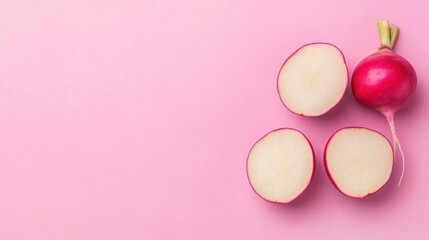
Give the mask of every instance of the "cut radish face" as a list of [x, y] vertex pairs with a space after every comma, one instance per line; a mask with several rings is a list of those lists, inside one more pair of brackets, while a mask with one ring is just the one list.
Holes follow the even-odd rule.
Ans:
[[346, 89], [348, 78], [348, 73], [347, 68], [343, 54], [338, 48], [330, 44], [324, 43], [312, 43], [304, 46], [299, 49], [288, 58], [282, 67], [279, 73], [277, 86], [280, 97], [284, 105], [291, 111], [297, 114], [307, 116], [318, 116], [324, 114], [336, 105], [343, 96]]
[[314, 174], [314, 156], [312, 146], [306, 137], [299, 131], [292, 129], [278, 129], [269, 133], [258, 141], [252, 148], [249, 154], [247, 162], [247, 173], [250, 184], [256, 193], [265, 200], [278, 203], [287, 203], [298, 197], [308, 186]]
[[328, 175], [333, 183], [339, 191], [348, 196], [358, 198], [362, 198], [378, 191], [387, 182], [391, 175], [393, 166], [393, 151], [390, 142], [381, 134], [375, 131], [366, 128], [352, 127], [344, 128], [338, 131], [331, 137], [326, 146], [325, 151], [325, 168]]

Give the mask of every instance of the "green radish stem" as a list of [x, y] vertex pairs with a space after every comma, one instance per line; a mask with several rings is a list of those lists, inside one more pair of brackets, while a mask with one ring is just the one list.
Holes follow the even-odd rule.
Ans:
[[382, 48], [386, 48], [393, 49], [393, 48], [395, 44], [399, 33], [399, 29], [397, 26], [393, 25], [389, 25], [388, 20], [384, 19], [377, 23], [377, 27], [379, 32], [381, 45], [380, 49]]

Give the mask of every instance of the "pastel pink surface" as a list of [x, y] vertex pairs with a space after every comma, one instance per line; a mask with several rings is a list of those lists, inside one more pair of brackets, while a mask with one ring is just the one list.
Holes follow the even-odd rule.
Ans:
[[[426, 107], [429, 71], [427, 64], [429, 52], [426, 42], [429, 34], [421, 28], [429, 23], [425, 1], [338, 1], [269, 1], [254, 3], [247, 1], [183, 1], [83, 0], [45, 1], [3, 0], [0, 4], [0, 239], [64, 239], [284, 239], [425, 239], [429, 233], [429, 201], [427, 147], [429, 139], [428, 111]], [[370, 127], [390, 137], [389, 129], [382, 115], [360, 106], [353, 98], [349, 87], [339, 105], [321, 118], [308, 118], [296, 116], [284, 108], [276, 92], [276, 76], [281, 65], [290, 54], [305, 43], [319, 41], [334, 43], [345, 55], [350, 74], [358, 62], [378, 49], [378, 35], [375, 23], [382, 18], [387, 18], [401, 28], [395, 50], [413, 64], [418, 76], [417, 91], [411, 104], [396, 114], [397, 130], [407, 158], [407, 169], [400, 189], [396, 188], [401, 166], [396, 164], [391, 181], [377, 194], [362, 200], [350, 199], [340, 194], [331, 184], [323, 169], [323, 150], [328, 137], [338, 129], [350, 125]], [[317, 166], [314, 179], [308, 190], [293, 203], [284, 206], [265, 202], [253, 192], [246, 179], [246, 156], [254, 142], [269, 131], [280, 127], [292, 127], [300, 130], [310, 139], [315, 151]]]

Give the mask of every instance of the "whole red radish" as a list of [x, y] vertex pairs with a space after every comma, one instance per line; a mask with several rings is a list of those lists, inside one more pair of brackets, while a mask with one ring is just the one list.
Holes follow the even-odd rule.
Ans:
[[354, 97], [362, 104], [371, 109], [378, 111], [384, 115], [388, 121], [393, 138], [394, 150], [398, 146], [402, 159], [402, 172], [398, 187], [402, 180], [405, 168], [405, 163], [404, 154], [397, 136], [394, 121], [394, 116], [397, 111], [409, 103], [415, 91], [417, 83], [416, 72], [410, 63], [404, 58], [392, 51], [397, 38], [399, 30], [397, 26], [393, 25], [389, 25], [388, 21], [384, 19], [377, 23], [378, 30], [380, 34], [381, 46], [378, 51], [362, 60], [357, 66], [352, 75], [352, 89]]

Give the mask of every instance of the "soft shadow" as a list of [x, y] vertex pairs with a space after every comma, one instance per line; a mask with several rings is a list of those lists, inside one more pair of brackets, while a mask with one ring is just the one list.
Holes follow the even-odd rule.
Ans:
[[329, 121], [334, 118], [340, 118], [345, 114], [346, 114], [351, 105], [356, 103], [356, 101], [353, 96], [351, 89], [350, 84], [349, 84], [340, 102], [324, 115], [320, 116], [320, 119], [325, 121]]
[[405, 106], [404, 108], [399, 110], [398, 113], [398, 114], [402, 115], [403, 114], [411, 114], [408, 112], [412, 112], [416, 110], [416, 109], [420, 109], [422, 104], [423, 104], [423, 96], [421, 93], [421, 88], [418, 88], [418, 86], [410, 103]]
[[390, 201], [393, 201], [394, 197], [393, 199], [394, 194], [398, 192], [398, 187], [397, 187], [399, 180], [400, 175], [401, 173], [400, 171], [401, 169], [395, 166], [391, 177], [385, 185], [377, 192], [359, 201], [359, 203], [363, 204], [367, 204], [376, 205], [383, 204], [383, 205]]
[[314, 122], [318, 121], [317, 122], [322, 124], [331, 122], [336, 119], [341, 119], [351, 111], [353, 110], [352, 106], [358, 104], [356, 100], [355, 100], [351, 90], [350, 83], [349, 83], [343, 97], [342, 98], [339, 102], [339, 103], [326, 113], [320, 116], [314, 117], [299, 116], [302, 118], [302, 121]]

